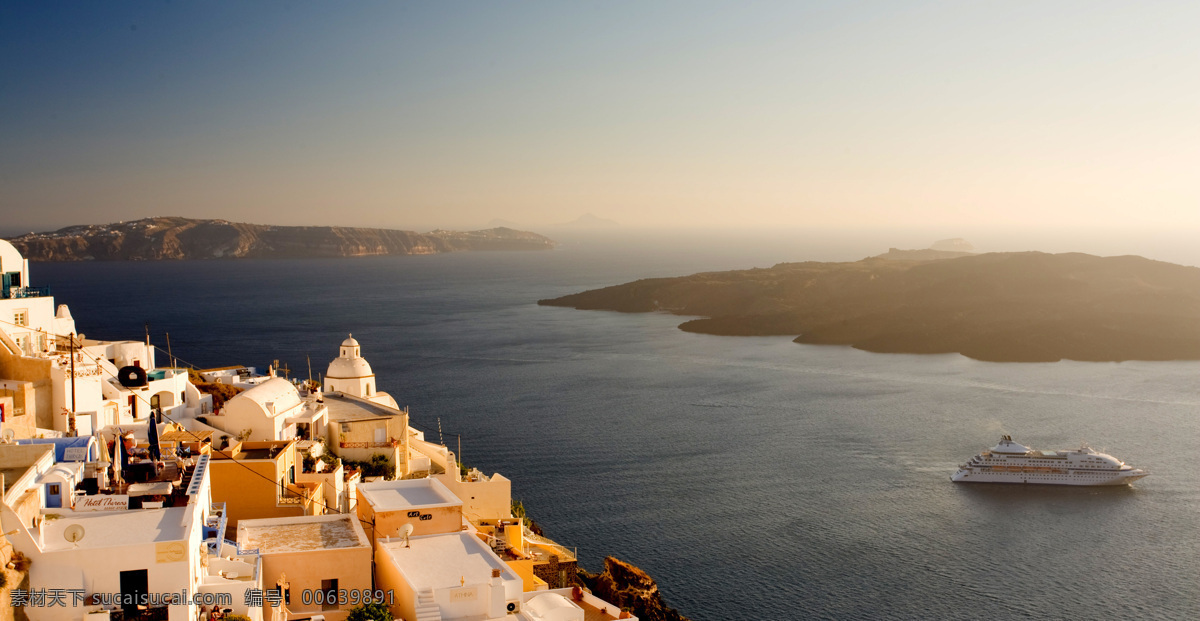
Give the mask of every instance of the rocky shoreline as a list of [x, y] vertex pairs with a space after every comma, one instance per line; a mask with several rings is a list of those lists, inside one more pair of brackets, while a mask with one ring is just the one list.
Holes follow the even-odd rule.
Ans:
[[578, 572], [579, 578], [589, 590], [599, 597], [618, 606], [623, 610], [627, 609], [643, 621], [689, 621], [689, 619], [664, 603], [655, 580], [643, 570], [631, 564], [610, 556], [605, 558], [605, 567], [603, 572], [595, 575], [581, 568]]

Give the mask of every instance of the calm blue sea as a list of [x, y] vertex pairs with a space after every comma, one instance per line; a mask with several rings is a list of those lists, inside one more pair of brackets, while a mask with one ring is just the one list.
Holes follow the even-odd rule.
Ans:
[[[538, 307], [535, 300], [639, 278], [768, 265], [785, 260], [851, 260], [886, 250], [875, 240], [794, 239], [780, 236], [667, 240], [644, 236], [570, 238], [556, 251], [331, 260], [36, 264], [32, 279], [70, 305], [81, 331], [97, 338], [143, 338], [147, 321], [155, 343], [198, 366], [286, 362], [295, 376], [322, 372], [347, 332], [355, 333], [383, 388], [412, 409], [414, 425], [436, 432], [439, 417], [447, 445], [461, 440], [466, 463], [513, 478], [514, 492], [554, 539], [577, 549], [584, 565], [597, 570], [609, 553], [645, 568], [658, 580], [668, 603], [697, 621], [739, 619], [1099, 619], [1200, 617], [1200, 363], [1113, 363], [994, 364], [959, 357], [870, 354], [843, 347], [800, 346], [785, 338], [734, 338], [687, 334], [674, 327], [684, 319], [660, 314], [624, 314]], [[1074, 447], [1084, 440], [1154, 474], [1130, 489], [957, 486], [948, 480], [957, 465], [1006, 433], [1038, 448]]]

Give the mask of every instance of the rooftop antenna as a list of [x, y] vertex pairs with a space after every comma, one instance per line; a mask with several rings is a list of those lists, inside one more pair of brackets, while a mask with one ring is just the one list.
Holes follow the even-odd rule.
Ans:
[[171, 366], [173, 370], [177, 366], [176, 361], [173, 355], [170, 341], [169, 332], [166, 332], [166, 341], [168, 348], [168, 355], [171, 359]]
[[444, 439], [442, 431], [442, 426], [440, 416], [436, 419], [438, 420], [439, 442], [444, 447]]

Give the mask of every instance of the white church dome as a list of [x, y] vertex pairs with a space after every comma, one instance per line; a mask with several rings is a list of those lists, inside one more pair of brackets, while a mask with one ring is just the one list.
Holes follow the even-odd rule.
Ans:
[[326, 377], [330, 378], [341, 379], [359, 378], [372, 376], [373, 372], [368, 362], [363, 358], [346, 358], [340, 357], [333, 360], [330, 364], [327, 370]]
[[341, 344], [339, 357], [331, 361], [326, 374], [326, 378], [339, 379], [355, 379], [373, 377], [373, 372], [369, 364], [360, 354], [360, 343], [350, 335]]

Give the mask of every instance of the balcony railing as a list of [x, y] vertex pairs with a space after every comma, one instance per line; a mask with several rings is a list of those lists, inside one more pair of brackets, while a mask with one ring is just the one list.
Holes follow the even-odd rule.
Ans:
[[5, 299], [36, 298], [34, 297], [49, 297], [49, 286], [43, 286], [41, 287], [11, 287], [3, 291]]
[[306, 498], [302, 495], [296, 492], [289, 490], [287, 490], [282, 492], [278, 498], [278, 504], [295, 505], [304, 504]]
[[380, 442], [347, 442], [343, 441], [338, 443], [340, 448], [387, 448], [399, 446], [399, 441], [395, 440], [390, 441]]
[[165, 606], [160, 606], [140, 610], [127, 612], [120, 608], [110, 611], [109, 616], [110, 621], [167, 621], [169, 617], [169, 607]]

